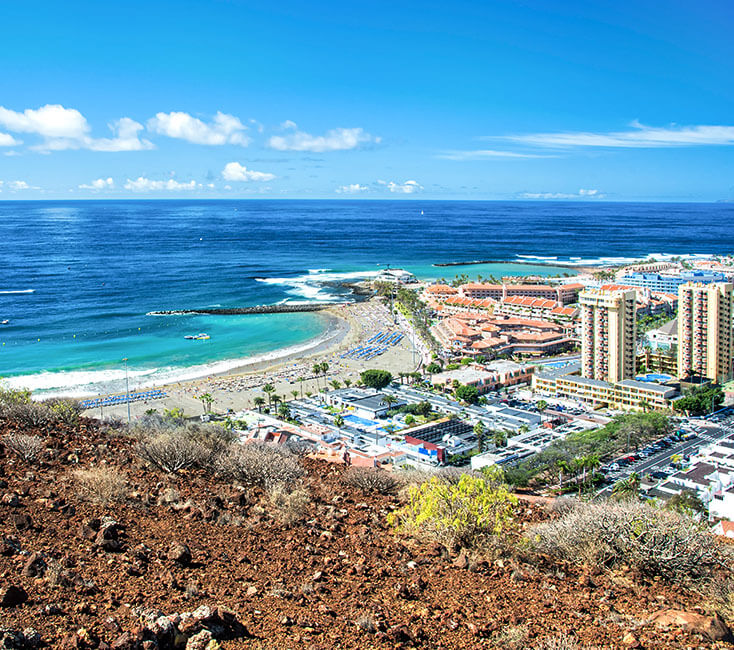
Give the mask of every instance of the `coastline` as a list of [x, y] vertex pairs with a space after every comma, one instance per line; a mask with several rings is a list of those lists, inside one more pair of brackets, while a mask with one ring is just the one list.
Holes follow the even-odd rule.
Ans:
[[[367, 301], [331, 307], [321, 313], [322, 317], [329, 319], [326, 334], [314, 339], [314, 345], [280, 354], [289, 348], [269, 353], [269, 357], [242, 364], [228, 370], [195, 378], [155, 385], [166, 392], [165, 398], [148, 402], [135, 402], [130, 405], [131, 418], [139, 417], [151, 408], [161, 412], [166, 409], [180, 408], [189, 416], [201, 413], [202, 404], [198, 396], [207, 392], [214, 398], [213, 411], [221, 413], [230, 410], [234, 412], [254, 407], [254, 397], [263, 396], [261, 389], [267, 382], [275, 386], [276, 393], [292, 400], [293, 391], [315, 393], [328, 381], [357, 381], [362, 370], [369, 368], [382, 368], [395, 373], [412, 370], [412, 350], [406, 336], [402, 343], [370, 361], [355, 359], [341, 359], [340, 353], [353, 347], [379, 331], [386, 329], [397, 330], [401, 328], [393, 324], [387, 309], [380, 299], [372, 299]], [[85, 414], [89, 417], [127, 417], [127, 404], [111, 407], [86, 409]], [[314, 375], [312, 371], [313, 364], [326, 362], [330, 368], [325, 375]]]

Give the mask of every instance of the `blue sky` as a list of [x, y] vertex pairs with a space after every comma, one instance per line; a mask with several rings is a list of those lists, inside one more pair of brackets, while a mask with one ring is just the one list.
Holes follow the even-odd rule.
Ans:
[[368, 198], [711, 201], [734, 198], [734, 81], [733, 5], [726, 0], [608, 1], [519, 0], [470, 2], [251, 2], [228, 0], [103, 3], [5, 0], [2, 5], [0, 26], [0, 199], [193, 197]]

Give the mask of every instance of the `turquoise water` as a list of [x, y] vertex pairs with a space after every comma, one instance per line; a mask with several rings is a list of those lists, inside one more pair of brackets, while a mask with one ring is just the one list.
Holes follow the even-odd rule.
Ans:
[[[324, 334], [325, 320], [316, 314], [146, 317], [153, 310], [243, 306], [284, 302], [343, 301], [351, 296], [335, 282], [372, 276], [387, 264], [407, 268], [423, 278], [488, 275], [563, 274], [569, 270], [544, 266], [505, 264], [435, 267], [433, 263], [493, 259], [572, 264], [640, 258], [652, 252], [675, 254], [730, 252], [734, 247], [731, 227], [734, 205], [387, 201], [150, 201], [0, 202], [0, 320], [9, 319], [10, 325], [0, 325], [0, 373], [17, 385], [83, 394], [120, 389], [127, 357], [133, 381], [148, 385], [217, 371], [287, 346], [299, 346]], [[212, 335], [209, 341], [186, 341], [183, 336], [204, 331]]]

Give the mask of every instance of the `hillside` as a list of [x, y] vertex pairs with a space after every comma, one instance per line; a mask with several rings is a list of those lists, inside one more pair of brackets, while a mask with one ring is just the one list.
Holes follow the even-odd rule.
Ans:
[[[448, 550], [430, 539], [403, 536], [386, 523], [387, 515], [402, 504], [400, 496], [364, 492], [344, 482], [346, 468], [300, 456], [297, 460], [306, 472], [296, 500], [274, 496], [257, 487], [244, 489], [202, 468], [167, 474], [142, 461], [126, 429], [101, 429], [96, 421], [84, 420], [68, 425], [56, 420], [34, 427], [7, 417], [0, 420], [0, 435], [40, 435], [41, 447], [29, 461], [0, 444], [0, 637], [4, 648], [44, 646], [58, 648], [278, 648], [544, 648], [619, 647], [664, 648], [733, 647], [711, 639], [727, 632], [698, 594], [672, 582], [622, 567], [609, 571], [516, 551], [486, 555]], [[521, 500], [512, 513], [519, 530], [554, 516], [542, 505]], [[648, 620], [660, 610], [683, 610], [687, 623], [662, 626]]]

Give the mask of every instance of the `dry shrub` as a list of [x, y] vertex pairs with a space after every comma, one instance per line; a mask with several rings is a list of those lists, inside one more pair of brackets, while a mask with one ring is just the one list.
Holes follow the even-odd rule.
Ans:
[[713, 611], [717, 613], [728, 623], [730, 627], [734, 625], [734, 576], [728, 574], [726, 577], [718, 576], [713, 579], [706, 587], [705, 594]]
[[725, 562], [721, 550], [713, 536], [703, 525], [686, 515], [654, 507], [645, 503], [601, 501], [594, 503], [579, 503], [554, 520], [534, 526], [526, 535], [537, 550], [569, 561], [611, 567], [626, 564], [648, 575], [659, 575], [674, 581], [705, 576]]
[[579, 646], [578, 643], [574, 637], [564, 633], [552, 637], [548, 637], [539, 644], [534, 646], [534, 650], [578, 650]]
[[36, 460], [42, 452], [43, 448], [42, 440], [39, 436], [11, 433], [3, 436], [2, 441], [5, 448], [14, 453], [27, 462], [32, 462]]
[[217, 470], [226, 478], [247, 487], [258, 487], [269, 489], [278, 485], [289, 486], [293, 484], [305, 474], [296, 457], [288, 451], [276, 445], [259, 442], [252, 442], [247, 444], [233, 445], [217, 459]]
[[126, 475], [115, 467], [98, 467], [85, 470], [78, 470], [72, 473], [76, 482], [80, 498], [96, 503], [107, 504], [125, 500], [127, 493], [127, 484]]
[[377, 493], [383, 495], [394, 494], [397, 490], [399, 486], [399, 482], [391, 473], [381, 469], [365, 467], [352, 467], [344, 474], [343, 481], [348, 485], [369, 494]]
[[42, 428], [51, 423], [55, 418], [54, 413], [46, 403], [40, 402], [30, 402], [26, 403], [15, 403], [5, 408], [5, 416], [26, 426], [34, 428]]
[[308, 506], [311, 500], [308, 491], [302, 487], [290, 490], [281, 485], [277, 485], [269, 491], [269, 497], [271, 504], [275, 509], [275, 516], [283, 525], [290, 526], [304, 519], [308, 511]]
[[199, 466], [205, 463], [210, 456], [210, 451], [199, 442], [179, 432], [175, 431], [171, 433], [162, 433], [142, 441], [136, 447], [138, 455], [158, 468], [168, 473], [175, 473], [181, 470]]
[[70, 426], [78, 423], [82, 409], [79, 400], [68, 398], [57, 398], [49, 400], [45, 400], [42, 404], [48, 407], [54, 419]]
[[520, 625], [507, 627], [494, 634], [491, 639], [491, 647], [504, 650], [524, 650], [528, 647], [527, 642], [529, 631], [527, 625]]

